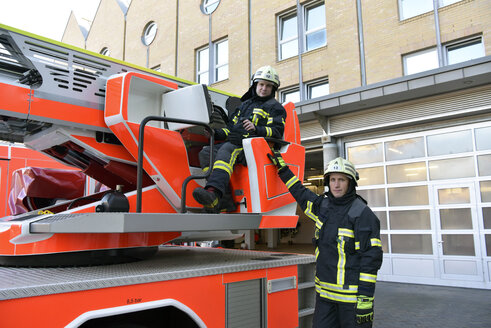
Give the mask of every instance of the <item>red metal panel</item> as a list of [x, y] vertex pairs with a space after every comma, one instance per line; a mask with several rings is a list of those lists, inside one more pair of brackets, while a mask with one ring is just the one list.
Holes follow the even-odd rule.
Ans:
[[298, 216], [297, 215], [289, 216], [284, 216], [286, 215], [278, 216], [266, 215], [262, 217], [259, 227], [260, 229], [273, 228], [295, 228], [297, 224], [298, 220]]
[[[49, 327], [64, 327], [84, 313], [96, 310], [167, 299], [172, 299], [185, 305], [197, 314], [207, 327], [220, 328], [225, 327], [225, 286], [222, 282], [222, 275], [209, 276], [158, 282], [75, 292], [23, 298], [1, 301], [0, 314], [2, 321], [2, 326], [9, 327], [39, 327], [49, 321]], [[26, 315], [26, 308], [29, 308], [29, 315]], [[163, 321], [162, 326], [167, 322]]]
[[[267, 327], [272, 328], [277, 328], [298, 327], [298, 285], [297, 288], [272, 293], [268, 293], [267, 297], [268, 311], [267, 317], [268, 323]], [[297, 266], [290, 266], [286, 267], [281, 267], [268, 269], [268, 280], [277, 279], [295, 276], [298, 282]]]
[[29, 97], [30, 89], [26, 87], [13, 86], [8, 84], [0, 83], [0, 113], [7, 111], [12, 112], [12, 117], [26, 117], [29, 111]]
[[101, 128], [107, 128], [107, 127], [104, 121], [104, 114], [103, 110], [80, 106], [60, 102], [44, 99], [33, 97], [31, 102], [30, 115], [45, 118], [52, 120], [58, 121], [64, 125], [72, 126], [73, 125], [82, 125]]

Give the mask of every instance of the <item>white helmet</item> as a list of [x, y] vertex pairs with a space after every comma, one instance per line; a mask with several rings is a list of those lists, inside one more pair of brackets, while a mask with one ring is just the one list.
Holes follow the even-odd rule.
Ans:
[[252, 81], [254, 83], [255, 83], [259, 80], [264, 80], [272, 82], [277, 89], [280, 85], [280, 82], [278, 74], [274, 68], [270, 66], [264, 66], [259, 68], [253, 76]]
[[341, 157], [337, 158], [329, 162], [324, 174], [324, 185], [328, 185], [328, 178], [330, 173], [342, 173], [346, 175], [351, 179], [354, 180], [355, 186], [357, 185], [357, 180], [359, 180], [359, 175], [355, 168], [354, 164], [347, 160]]

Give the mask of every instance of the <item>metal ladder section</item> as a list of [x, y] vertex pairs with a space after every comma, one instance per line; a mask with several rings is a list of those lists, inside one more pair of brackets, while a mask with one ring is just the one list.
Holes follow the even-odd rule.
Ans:
[[311, 263], [303, 264], [298, 264], [298, 300], [299, 328], [308, 327], [312, 327], [312, 323], [314, 310], [315, 306], [315, 285], [314, 281], [315, 271], [315, 262]]

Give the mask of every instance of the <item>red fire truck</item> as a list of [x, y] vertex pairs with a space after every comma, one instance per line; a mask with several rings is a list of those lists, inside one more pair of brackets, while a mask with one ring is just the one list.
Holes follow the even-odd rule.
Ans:
[[227, 122], [229, 113], [237, 106], [237, 98], [230, 94], [139, 67], [0, 25], [0, 137], [7, 142], [18, 142], [64, 165], [75, 168], [108, 189], [65, 200], [63, 188], [45, 185], [44, 207], [31, 206], [29, 211], [0, 218], [0, 326], [8, 327], [295, 327], [307, 325], [313, 311], [313, 256], [226, 249], [173, 246], [187, 242], [231, 239], [246, 230], [294, 228], [298, 219], [295, 202], [279, 179], [266, 154], [277, 147], [292, 170], [303, 180], [305, 151], [301, 144], [298, 119], [292, 103], [285, 105], [287, 113], [283, 140], [245, 139], [243, 145], [247, 166], [238, 166], [231, 178], [232, 195], [237, 206], [234, 211], [220, 214], [203, 213], [191, 195], [192, 189], [203, 184], [206, 177], [197, 164], [197, 154], [204, 145], [214, 146], [213, 136], [209, 140], [204, 132]]

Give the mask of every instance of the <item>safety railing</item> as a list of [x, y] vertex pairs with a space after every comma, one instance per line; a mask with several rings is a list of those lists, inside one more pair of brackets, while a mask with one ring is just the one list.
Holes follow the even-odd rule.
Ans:
[[[141, 214], [142, 200], [142, 186], [143, 164], [144, 138], [144, 129], [148, 122], [153, 121], [180, 123], [203, 126], [210, 134], [210, 147], [211, 149], [210, 154], [209, 167], [213, 167], [214, 157], [214, 153], [213, 149], [214, 145], [214, 130], [207, 124], [202, 122], [157, 116], [148, 116], [143, 119], [140, 125], [139, 132], [138, 150], [137, 169], [137, 189], [136, 212]], [[181, 191], [181, 213], [187, 213], [186, 202], [186, 191], [187, 185], [191, 180], [198, 179], [207, 179], [211, 173], [210, 169], [203, 175], [191, 175], [184, 180]]]

